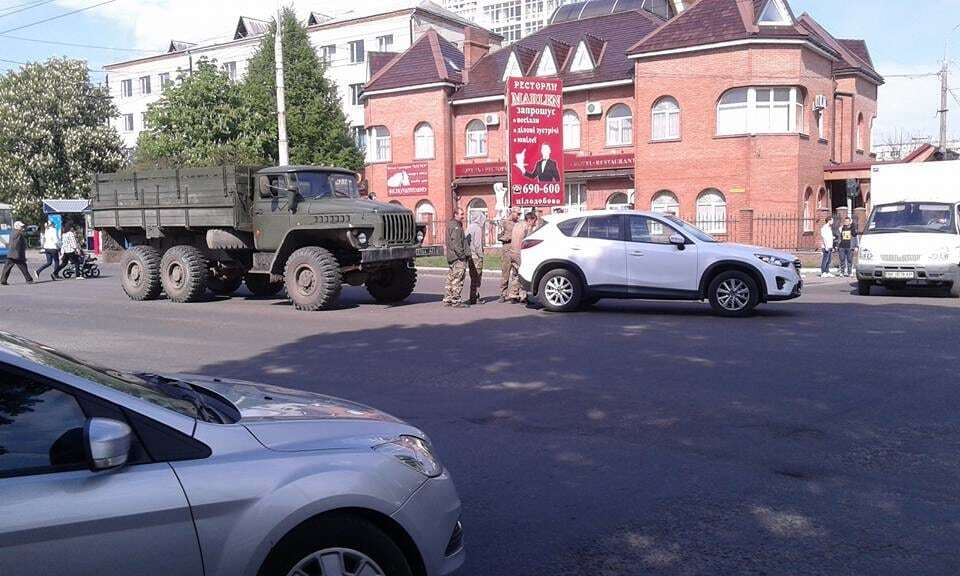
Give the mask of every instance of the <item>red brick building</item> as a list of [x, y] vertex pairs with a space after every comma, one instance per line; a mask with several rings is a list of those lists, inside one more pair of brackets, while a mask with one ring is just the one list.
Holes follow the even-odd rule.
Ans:
[[[836, 39], [808, 15], [795, 16], [786, 0], [701, 0], [668, 20], [643, 8], [644, 2], [590, 0], [579, 10], [558, 11], [551, 25], [511, 46], [491, 52], [485, 31], [470, 29], [461, 48], [430, 32], [403, 54], [377, 60], [365, 92], [366, 124], [370, 129], [366, 178], [376, 197], [414, 208], [421, 220], [448, 218], [455, 203], [495, 218], [496, 190], [506, 183], [507, 151], [504, 81], [510, 76], [559, 77], [564, 81], [564, 149], [567, 210], [624, 205], [675, 213], [721, 235], [734, 214], [772, 213], [808, 216], [847, 204], [846, 183], [852, 168], [869, 160], [870, 134], [877, 107], [877, 88], [884, 81], [874, 69], [864, 41]], [[854, 205], [868, 201], [869, 184], [864, 181]]]

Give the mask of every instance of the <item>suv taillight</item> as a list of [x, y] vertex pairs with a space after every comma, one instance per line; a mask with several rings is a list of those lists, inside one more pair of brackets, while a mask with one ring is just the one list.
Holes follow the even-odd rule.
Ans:
[[524, 240], [521, 246], [521, 250], [532, 248], [542, 243], [544, 241], [540, 239], [527, 239], [529, 240]]

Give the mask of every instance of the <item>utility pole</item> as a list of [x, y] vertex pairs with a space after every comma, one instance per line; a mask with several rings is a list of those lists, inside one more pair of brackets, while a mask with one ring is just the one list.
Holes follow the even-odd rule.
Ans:
[[285, 102], [284, 80], [283, 61], [282, 38], [282, 0], [278, 0], [275, 41], [276, 87], [277, 112], [279, 144], [279, 165], [285, 165], [289, 164], [289, 157], [286, 125]]
[[941, 80], [941, 101], [939, 113], [940, 113], [940, 132], [939, 151], [941, 158], [945, 158], [947, 143], [947, 124], [948, 104], [947, 100], [949, 89], [948, 79], [949, 63], [945, 52], [945, 56], [940, 74]]

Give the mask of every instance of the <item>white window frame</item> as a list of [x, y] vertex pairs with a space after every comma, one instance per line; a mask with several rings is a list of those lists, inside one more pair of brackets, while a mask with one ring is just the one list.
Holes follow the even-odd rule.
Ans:
[[143, 130], [147, 130], [148, 128], [148, 112], [145, 111], [140, 113], [141, 126]]
[[466, 126], [465, 135], [465, 158], [487, 157], [488, 153], [488, 131], [486, 126], [482, 120], [474, 119], [469, 122]]
[[337, 52], [337, 48], [336, 44], [331, 44], [329, 45], [325, 45], [320, 47], [320, 57], [323, 62], [327, 64], [331, 64], [335, 57]]
[[132, 113], [123, 115], [124, 131], [127, 132], [133, 132], [135, 129], [134, 120], [134, 116]]
[[151, 76], [147, 75], [145, 76], [138, 77], [138, 85], [141, 95], [148, 95], [152, 93]]
[[365, 60], [365, 47], [364, 40], [349, 41], [350, 63], [353, 64], [363, 63]]
[[358, 149], [365, 152], [366, 151], [367, 137], [367, 129], [363, 126], [351, 126], [351, 134], [354, 141]]
[[414, 131], [414, 159], [421, 160], [433, 159], [435, 156], [435, 136], [432, 126], [427, 122], [421, 122], [416, 127]]
[[802, 220], [803, 218], [802, 231], [805, 233], [810, 233], [814, 231], [814, 217], [812, 204], [814, 200], [814, 196], [816, 193], [813, 189], [809, 189], [804, 192], [803, 211]]
[[[629, 193], [622, 191], [611, 193], [608, 197], [605, 204], [605, 209], [610, 210], [632, 209], [633, 207], [630, 202], [630, 195]], [[624, 202], [619, 202], [615, 203], [611, 201], [617, 196], [623, 196]]]
[[570, 213], [578, 213], [587, 210], [587, 190], [586, 183], [582, 182], [565, 183], [564, 198], [564, 202], [563, 211]]
[[725, 197], [721, 191], [717, 189], [705, 189], [698, 197], [696, 201], [696, 225], [704, 231], [711, 234], [725, 234], [727, 230], [726, 219], [727, 221], [727, 203]]
[[377, 163], [390, 162], [392, 158], [392, 149], [391, 136], [389, 130], [384, 126], [376, 126], [368, 128], [368, 162], [373, 163]]
[[[735, 136], [759, 134], [804, 134], [805, 105], [803, 89], [795, 86], [756, 86], [735, 88], [725, 91], [718, 102], [716, 122], [716, 136]], [[742, 93], [745, 89], [747, 98], [745, 102], [724, 103], [724, 98], [735, 93]], [[745, 115], [742, 129], [738, 118], [735, 126], [729, 117], [735, 113]], [[786, 127], [778, 123], [779, 114], [785, 111]], [[777, 92], [787, 91], [787, 100], [777, 100]], [[758, 92], [765, 93], [767, 97], [763, 100]]]
[[125, 79], [120, 81], [121, 89], [121, 98], [127, 98], [132, 97], [133, 93], [133, 79]]
[[363, 89], [364, 83], [359, 83], [357, 84], [350, 84], [351, 101], [351, 105], [356, 106], [360, 106], [363, 104], [362, 99]]
[[579, 150], [581, 147], [581, 122], [578, 114], [573, 110], [567, 110], [563, 112], [562, 120], [563, 132], [563, 150]]
[[378, 36], [377, 39], [378, 51], [383, 52], [389, 52], [394, 44], [394, 34], [385, 34], [387, 35]]
[[577, 72], [592, 71], [595, 66], [592, 55], [585, 41], [581, 41], [578, 45], [574, 58], [570, 67], [570, 72]]
[[656, 213], [680, 217], [680, 204], [676, 195], [672, 192], [668, 190], [661, 190], [655, 194], [651, 201], [651, 211]]
[[170, 72], [159, 73], [159, 88], [161, 93], [165, 92], [165, 90], [171, 86], [172, 82], [170, 78]]
[[[605, 124], [606, 128], [606, 145], [609, 147], [624, 147], [633, 145], [633, 113], [629, 106], [621, 102], [610, 107], [607, 112]], [[621, 110], [626, 110], [628, 115], [622, 116], [613, 116]]]
[[229, 78], [233, 82], [237, 81], [237, 61], [231, 61], [223, 63], [223, 69]]
[[507, 65], [506, 65], [502, 79], [505, 83], [510, 77], [523, 77], [523, 72], [515, 52], [511, 52], [508, 59]]
[[552, 49], [551, 49], [549, 45], [545, 46], [540, 59], [538, 65], [535, 75], [540, 77], [557, 75], [558, 71]]
[[826, 109], [815, 110], [818, 134], [818, 138], [821, 140], [826, 140], [825, 125], [825, 117]]
[[664, 96], [657, 100], [651, 110], [651, 140], [656, 141], [679, 140], [681, 132], [680, 127], [681, 115], [681, 109], [677, 100], [670, 96]]
[[[765, 26], [788, 26], [793, 24], [785, 4], [780, 0], [768, 0], [767, 4], [760, 10], [758, 17], [758, 25]], [[764, 16], [771, 7], [778, 12], [778, 19], [764, 20]]]
[[856, 152], [863, 152], [864, 148], [864, 143], [863, 145], [864, 137], [864, 128], [865, 124], [864, 119], [862, 112], [859, 113], [857, 118], [856, 135]]

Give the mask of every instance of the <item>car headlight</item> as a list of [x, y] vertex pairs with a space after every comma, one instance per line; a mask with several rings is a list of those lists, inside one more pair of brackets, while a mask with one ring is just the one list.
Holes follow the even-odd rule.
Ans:
[[401, 462], [428, 477], [436, 477], [442, 473], [442, 466], [437, 458], [433, 453], [432, 448], [426, 440], [413, 436], [403, 435], [398, 438], [373, 447], [375, 451], [395, 457]]
[[859, 259], [862, 261], [871, 261], [874, 259], [874, 255], [870, 249], [864, 248], [859, 251]]
[[783, 267], [789, 267], [792, 261], [770, 255], [760, 254], [754, 254], [757, 258], [766, 263], [774, 266]]

